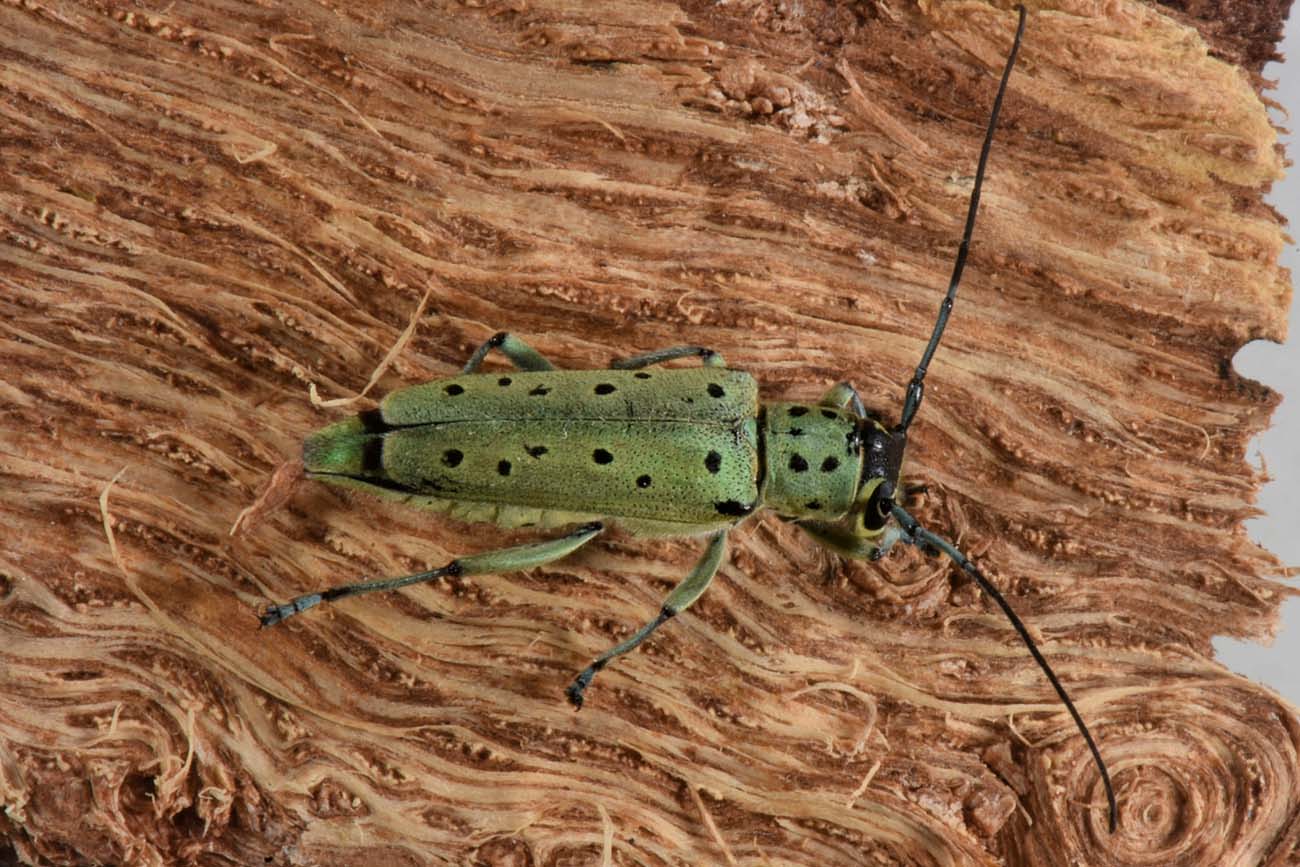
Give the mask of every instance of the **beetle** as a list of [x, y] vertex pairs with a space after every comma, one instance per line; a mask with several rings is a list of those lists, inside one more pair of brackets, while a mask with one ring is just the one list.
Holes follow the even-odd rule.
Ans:
[[[858, 392], [846, 381], [831, 388], [817, 403], [760, 402], [755, 378], [727, 367], [718, 351], [698, 346], [675, 347], [615, 360], [607, 370], [561, 371], [514, 334], [499, 332], [475, 350], [459, 376], [395, 390], [375, 408], [324, 428], [304, 440], [303, 464], [307, 477], [476, 521], [507, 527], [573, 527], [559, 538], [454, 559], [442, 567], [403, 577], [342, 585], [270, 606], [260, 619], [268, 627], [325, 602], [444, 577], [507, 572], [544, 565], [576, 551], [614, 523], [633, 534], [705, 536], [705, 552], [688, 575], [669, 593], [656, 617], [580, 671], [565, 693], [579, 709], [594, 678], [611, 660], [634, 649], [703, 594], [724, 558], [728, 531], [763, 507], [793, 521], [819, 544], [848, 558], [880, 559], [898, 542], [944, 553], [1000, 606], [1085, 738], [1107, 793], [1110, 831], [1117, 826], [1116, 800], [1106, 766], [1083, 719], [1026, 628], [1002, 595], [953, 544], [922, 526], [898, 501], [900, 471], [910, 427], [924, 397], [924, 380], [949, 318], [965, 264], [998, 115], [1025, 29], [1026, 10], [1020, 5], [1017, 29], [990, 113], [952, 276], [927, 345], [909, 384], [898, 423], [891, 428], [868, 416]], [[479, 368], [492, 350], [499, 350], [517, 370], [484, 374]], [[662, 368], [661, 363], [694, 356], [699, 367]]]

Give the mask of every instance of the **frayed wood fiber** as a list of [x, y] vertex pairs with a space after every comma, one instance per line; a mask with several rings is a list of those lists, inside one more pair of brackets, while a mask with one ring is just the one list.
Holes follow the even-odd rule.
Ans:
[[1211, 636], [1268, 637], [1287, 589], [1276, 561], [1244, 535], [1262, 477], [1244, 458], [1279, 396], [1233, 373], [1231, 357], [1249, 339], [1282, 339], [1291, 289], [1277, 259], [1286, 236], [1262, 196], [1284, 167], [1261, 76], [1287, 3], [1035, 2], [997, 134], [967, 274], [912, 434], [904, 483], [925, 486], [908, 507], [972, 556], [1027, 621], [1097, 736], [1119, 793], [1120, 830], [1109, 836], [1096, 770], [1073, 724], [998, 611], [949, 563], [901, 548], [881, 563], [843, 563], [770, 514], [741, 525], [710, 593], [601, 679], [578, 715], [563, 700], [572, 673], [644, 622], [700, 553], [702, 541], [606, 537], [557, 565], [520, 574], [440, 581], [312, 612], [272, 631], [257, 628], [262, 605], [353, 579], [404, 574], [531, 537], [285, 481], [232, 537], [230, 527], [311, 431], [352, 411], [311, 404], [361, 392], [429, 294], [406, 344], [367, 395], [452, 374], [489, 334], [508, 328], [565, 368], [603, 367], [611, 357], [684, 343], [714, 347], [762, 382], [763, 398], [811, 400], [844, 378], [892, 422], [946, 286], [988, 110], [1015, 25], [1010, 4], [951, 0], [669, 2], [137, 3], [33, 1], [0, 5], [0, 683], [0, 863], [164, 865], [1280, 865], [1294, 862], [1300, 840], [1297, 710], [1213, 660]]

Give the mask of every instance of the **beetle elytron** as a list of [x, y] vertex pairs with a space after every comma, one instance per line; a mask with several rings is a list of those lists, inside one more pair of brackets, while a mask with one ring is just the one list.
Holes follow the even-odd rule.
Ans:
[[[706, 551], [691, 572], [667, 597], [657, 617], [581, 671], [566, 691], [577, 708], [594, 677], [611, 659], [628, 652], [701, 596], [723, 560], [728, 530], [764, 506], [794, 521], [822, 545], [848, 557], [878, 559], [897, 541], [941, 551], [971, 576], [1003, 610], [1077, 724], [1102, 775], [1113, 832], [1117, 810], [1108, 772], [1088, 729], [1054, 673], [1005, 599], [955, 546], [924, 528], [895, 500], [908, 429], [922, 401], [924, 376], [943, 333], [964, 267], [997, 117], [1024, 30], [1025, 10], [1020, 6], [1018, 27], [991, 113], [951, 281], [923, 356], [909, 385], [899, 422], [890, 430], [869, 417], [851, 384], [837, 384], [815, 405], [785, 402], [759, 403], [757, 382], [748, 374], [726, 368], [719, 353], [700, 347], [675, 347], [618, 360], [608, 370], [558, 371], [537, 352], [507, 332], [494, 335], [473, 354], [460, 376], [394, 391], [375, 409], [327, 427], [305, 440], [302, 462], [309, 477], [445, 512], [467, 521], [492, 521], [504, 527], [579, 525], [561, 538], [454, 559], [443, 567], [405, 577], [339, 586], [271, 606], [261, 617], [267, 627], [324, 602], [447, 576], [505, 572], [538, 566], [570, 554], [614, 523], [637, 535], [707, 535]], [[499, 374], [477, 372], [489, 351], [499, 349], [518, 370]], [[693, 356], [702, 359], [699, 368], [659, 369], [658, 363]]]

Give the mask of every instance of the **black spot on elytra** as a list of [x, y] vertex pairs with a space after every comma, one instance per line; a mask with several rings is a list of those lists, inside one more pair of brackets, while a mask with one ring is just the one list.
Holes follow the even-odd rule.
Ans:
[[360, 412], [357, 417], [365, 432], [370, 433], [384, 433], [392, 430], [392, 427], [385, 422], [379, 409], [372, 409]]
[[750, 514], [754, 509], [753, 504], [745, 505], [733, 500], [715, 502], [715, 509], [719, 514], [738, 517]]
[[602, 383], [595, 386], [594, 393], [598, 395], [607, 395], [617, 391], [614, 385], [607, 383]]
[[838, 414], [833, 411], [829, 410], [822, 410], [822, 417], [833, 420], [839, 418]]
[[804, 415], [808, 412], [808, 408], [801, 406], [793, 406], [788, 411], [788, 415], [792, 417], [800, 417]]
[[498, 379], [497, 384], [502, 387], [508, 386], [512, 383], [512, 379], [509, 377], [502, 377]]
[[820, 467], [821, 471], [827, 473], [832, 472], [839, 467], [839, 461], [834, 456], [825, 458]]
[[705, 467], [710, 474], [715, 474], [719, 472], [721, 463], [721, 455], [716, 451], [709, 451], [705, 459]]
[[456, 396], [464, 393], [465, 389], [461, 385], [452, 383], [444, 387], [444, 392], [450, 396]]
[[805, 472], [808, 468], [808, 462], [800, 455], [796, 453], [791, 455], [789, 462], [790, 469], [798, 473]]
[[717, 398], [721, 398], [725, 396], [725, 390], [718, 383], [709, 383], [706, 390], [711, 397]]
[[793, 437], [798, 437], [804, 435], [804, 429], [796, 427], [795, 428], [791, 428], [788, 432], [789, 435]]
[[544, 386], [539, 385], [528, 392], [529, 396], [543, 396], [549, 393], [550, 389]]
[[810, 501], [805, 504], [805, 508], [812, 511], [820, 510], [822, 508], [822, 504], [818, 501]]
[[525, 445], [524, 448], [528, 455], [534, 458], [539, 458], [548, 452], [548, 448], [544, 446], [531, 446]]
[[366, 438], [362, 448], [362, 470], [366, 473], [373, 473], [382, 472], [383, 439], [379, 437]]
[[641, 475], [636, 479], [636, 483], [639, 488], [646, 488], [650, 486], [652, 482], [651, 476], [647, 475]]
[[608, 451], [604, 449], [597, 449], [593, 451], [592, 456], [595, 463], [604, 465], [613, 462], [613, 455]]
[[442, 456], [442, 463], [449, 467], [456, 467], [463, 461], [463, 454], [460, 450], [454, 449], [447, 449]]
[[647, 379], [651, 378], [651, 374], [644, 372], [638, 372], [634, 374], [634, 378], [641, 379]]
[[510, 461], [506, 460], [500, 460], [497, 466], [498, 473], [502, 476], [509, 476], [512, 468]]

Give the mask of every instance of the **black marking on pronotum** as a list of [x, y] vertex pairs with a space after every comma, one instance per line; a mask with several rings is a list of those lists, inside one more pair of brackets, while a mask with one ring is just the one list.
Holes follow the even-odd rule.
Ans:
[[512, 468], [510, 461], [506, 460], [502, 460], [498, 461], [497, 470], [500, 476], [509, 476]]
[[804, 435], [804, 429], [797, 427], [789, 429], [788, 435], [794, 437], [799, 437]]
[[725, 390], [718, 383], [709, 383], [706, 390], [710, 396], [719, 399], [725, 396]]
[[464, 393], [464, 387], [458, 384], [453, 383], [448, 385], [444, 389], [445, 393], [450, 396], [456, 396]]
[[641, 379], [651, 379], [651, 374], [644, 372], [638, 372], [634, 374], [634, 378]]
[[846, 433], [846, 451], [851, 456], [855, 456], [861, 451], [862, 445], [862, 432], [859, 427], [855, 426]]
[[789, 468], [797, 473], [805, 472], [809, 467], [807, 459], [796, 453], [791, 455], [789, 462]]
[[598, 449], [593, 450], [592, 457], [594, 462], [603, 465], [611, 463], [614, 459], [612, 453], [604, 449]]
[[808, 408], [801, 406], [794, 406], [789, 408], [788, 415], [792, 417], [800, 417], [808, 413]]
[[544, 455], [549, 451], [547, 447], [543, 446], [531, 446], [525, 445], [524, 448], [528, 455], [536, 459]]
[[829, 456], [824, 459], [820, 467], [821, 471], [827, 473], [832, 472], [838, 468], [839, 464], [838, 459], [832, 456]]
[[720, 514], [727, 516], [740, 517], [746, 516], [754, 511], [755, 504], [750, 504], [746, 505], [734, 500], [723, 501], [715, 502], [714, 506], [716, 511]]
[[508, 386], [512, 383], [512, 379], [509, 377], [502, 377], [498, 379], [497, 384], [502, 387]]
[[616, 387], [609, 383], [600, 383], [602, 384], [597, 384], [593, 390], [596, 395], [607, 395], [616, 392]]
[[839, 415], [835, 412], [831, 410], [826, 410], [822, 410], [822, 415], [824, 418], [833, 420], [839, 418]]
[[448, 449], [443, 452], [442, 459], [442, 463], [446, 466], [454, 468], [462, 462], [463, 458], [463, 453], [457, 449]]
[[550, 389], [541, 385], [535, 387], [527, 393], [531, 396], [543, 396], [549, 393]]
[[721, 464], [721, 455], [716, 451], [710, 450], [706, 456], [704, 463], [707, 471], [711, 474], [718, 474]]
[[652, 479], [650, 475], [641, 475], [636, 480], [636, 485], [640, 488], [647, 488], [652, 484]]

